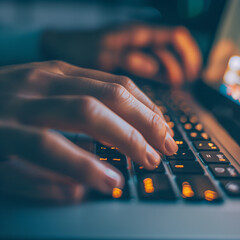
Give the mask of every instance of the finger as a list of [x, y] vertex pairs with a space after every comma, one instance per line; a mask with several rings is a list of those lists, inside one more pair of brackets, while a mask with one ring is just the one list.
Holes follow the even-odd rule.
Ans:
[[124, 56], [123, 63], [123, 68], [129, 72], [137, 76], [148, 78], [152, 78], [157, 75], [157, 74], [159, 70], [159, 65], [157, 61], [153, 58], [150, 56], [139, 51], [130, 51]]
[[[22, 106], [19, 105], [20, 114], [18, 120], [25, 124], [33, 124], [40, 126], [74, 132], [83, 132], [91, 136], [100, 141], [104, 141], [118, 147], [120, 151], [148, 168], [151, 168], [160, 162], [160, 157], [152, 147], [147, 143], [142, 134], [112, 111], [96, 99], [95, 98], [83, 96], [84, 97], [70, 97], [52, 98], [31, 100], [27, 99]], [[158, 141], [161, 143], [164, 139], [159, 138]], [[165, 134], [164, 130], [160, 137]]]
[[2, 194], [21, 198], [25, 198], [33, 200], [38, 200], [52, 202], [57, 203], [76, 202], [82, 200], [84, 193], [84, 188], [78, 183], [74, 181], [70, 178], [57, 174], [53, 172], [37, 166], [25, 161], [18, 159], [16, 157], [1, 164], [0, 171], [0, 182], [1, 180], [0, 190]]
[[[51, 61], [43, 63], [48, 66], [48, 63], [55, 68], [57, 66], [64, 75], [75, 77], [88, 78], [94, 79], [106, 82], [110, 82], [119, 84], [126, 88], [133, 96], [149, 108], [156, 113], [162, 118], [164, 119], [162, 114], [160, 110], [142, 91], [134, 84], [132, 80], [127, 77], [115, 75], [95, 70], [91, 70], [77, 67], [63, 62], [55, 61]], [[82, 94], [80, 82], [78, 83], [74, 79], [75, 83], [71, 85], [71, 81], [67, 79], [64, 79], [69, 81], [69, 85], [68, 88], [66, 86], [60, 89], [67, 89], [71, 89], [68, 94]], [[41, 78], [47, 79], [51, 78], [52, 79], [57, 78], [62, 76], [58, 75], [45, 74]], [[166, 122], [165, 124], [171, 136], [172, 132]], [[67, 94], [62, 90], [58, 94]], [[61, 83], [60, 81], [57, 82]]]
[[0, 123], [0, 133], [1, 154], [8, 155], [16, 155], [35, 164], [69, 177], [80, 183], [106, 193], [110, 193], [114, 187], [122, 187], [123, 181], [119, 172], [109, 165], [101, 163], [96, 156], [80, 148], [60, 135], [45, 130], [41, 131], [16, 125], [11, 125], [4, 123]]
[[158, 56], [165, 69], [167, 77], [167, 79], [171, 82], [173, 86], [180, 86], [183, 82], [184, 78], [182, 70], [180, 65], [176, 59], [170, 52], [166, 50], [158, 49], [159, 50], [155, 50], [156, 55]]
[[194, 80], [194, 78], [196, 78], [199, 71], [201, 67], [202, 61], [202, 57], [199, 49], [196, 43], [187, 29], [183, 27], [177, 27], [173, 32], [172, 41], [173, 45], [180, 56], [183, 62], [184, 68], [184, 70], [186, 74], [187, 79], [190, 81]]
[[[61, 91], [62, 88], [65, 94], [74, 94], [73, 89], [79, 94], [84, 94], [92, 96], [96, 98], [105, 104], [122, 118], [129, 123], [140, 132], [141, 132], [147, 141], [153, 146], [166, 155], [170, 155], [176, 152], [176, 145], [171, 137], [169, 130], [168, 131], [167, 140], [169, 141], [165, 142], [166, 136], [166, 121], [139, 101], [132, 95], [121, 85], [113, 83], [106, 83], [90, 79], [78, 78], [80, 79], [71, 78], [67, 81], [61, 81], [58, 78], [52, 86], [54, 93]], [[51, 116], [55, 113], [59, 103], [56, 102], [56, 106], [53, 105], [49, 113], [45, 106], [50, 107], [47, 101], [39, 101], [42, 105], [38, 107], [38, 103], [30, 101], [30, 103], [26, 103], [24, 109], [20, 110], [22, 106], [17, 106], [24, 118], [26, 115], [28, 123], [32, 117], [35, 121], [39, 121], [39, 117], [33, 116], [33, 109], [43, 109], [46, 116]], [[61, 113], [57, 114], [64, 114], [64, 109], [61, 109]], [[56, 99], [63, 102], [64, 105], [64, 99]], [[74, 131], [79, 129], [70, 129]], [[77, 105], [72, 107], [78, 108]], [[52, 103], [55, 100], [51, 99]], [[70, 110], [66, 109], [67, 113]], [[76, 86], [73, 86], [74, 82]], [[30, 104], [35, 104], [36, 106], [32, 105]], [[27, 112], [24, 115], [23, 112]], [[57, 127], [57, 124], [53, 127]], [[59, 128], [61, 128], [62, 122]]]

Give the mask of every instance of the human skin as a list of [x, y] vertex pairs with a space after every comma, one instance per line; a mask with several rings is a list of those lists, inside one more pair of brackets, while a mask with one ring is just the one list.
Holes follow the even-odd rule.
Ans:
[[0, 189], [2, 193], [33, 199], [57, 202], [72, 202], [81, 200], [84, 195], [84, 187], [89, 187], [109, 195], [114, 187], [122, 187], [124, 183], [123, 177], [119, 171], [108, 164], [100, 162], [95, 155], [77, 146], [59, 134], [49, 131], [49, 129], [86, 133], [102, 143], [115, 146], [134, 161], [148, 169], [153, 169], [162, 161], [158, 152], [167, 155], [171, 155], [177, 151], [177, 146], [172, 137], [172, 132], [165, 121], [160, 110], [129, 78], [89, 69], [77, 67], [61, 61], [50, 61], [9, 66], [0, 68], [0, 158], [8, 160], [0, 163], [0, 178], [1, 184]]

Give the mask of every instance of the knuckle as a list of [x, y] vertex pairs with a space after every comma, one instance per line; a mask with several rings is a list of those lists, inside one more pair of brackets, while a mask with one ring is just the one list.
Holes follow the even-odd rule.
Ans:
[[131, 89], [131, 90], [135, 88], [136, 87], [132, 80], [128, 77], [124, 76], [118, 76], [117, 78], [118, 83], [125, 87], [127, 89]]
[[92, 116], [96, 114], [96, 110], [98, 109], [98, 101], [94, 97], [88, 96], [86, 96], [81, 98], [80, 103], [78, 101], [77, 105], [80, 105], [80, 113], [82, 117], [81, 118], [82, 124], [88, 123], [88, 122], [92, 120]]
[[164, 138], [166, 134], [166, 126], [161, 118], [158, 114], [153, 114], [151, 118], [151, 128], [154, 133], [156, 133], [156, 129], [160, 129], [160, 132], [161, 138]]
[[111, 96], [112, 94], [111, 98], [118, 102], [121, 101], [119, 102], [124, 102], [130, 99], [128, 98], [131, 98], [131, 95], [124, 86], [121, 85], [116, 83], [111, 83], [110, 92], [111, 90]]
[[38, 143], [43, 147], [45, 146], [49, 146], [50, 143], [54, 141], [55, 137], [55, 134], [46, 130], [44, 130], [39, 134], [35, 135], [35, 138]]
[[144, 142], [142, 135], [134, 128], [133, 128], [129, 131], [128, 138], [127, 136], [128, 144], [131, 146], [135, 146], [138, 142], [138, 144], [140, 143], [142, 147], [142, 143]]

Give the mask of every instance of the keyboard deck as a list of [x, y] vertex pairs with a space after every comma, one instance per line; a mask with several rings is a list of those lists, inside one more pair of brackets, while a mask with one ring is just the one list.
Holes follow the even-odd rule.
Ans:
[[[96, 143], [95, 153], [99, 156], [99, 160], [108, 162], [121, 171], [125, 179], [125, 185], [123, 189], [114, 189], [111, 196], [104, 196], [100, 194], [96, 194], [97, 197], [107, 199], [105, 198], [128, 200], [135, 197], [130, 191], [129, 182], [130, 176], [133, 177], [139, 200], [158, 201], [173, 201], [182, 198], [187, 201], [196, 201], [219, 202], [223, 201], [224, 197], [221, 191], [230, 197], [236, 197], [240, 198], [240, 174], [222, 152], [220, 148], [213, 142], [195, 113], [193, 109], [182, 95], [178, 93], [164, 93], [158, 94], [149, 86], [144, 86], [143, 90], [158, 106], [161, 110], [168, 124], [174, 132], [174, 138], [179, 148], [178, 152], [171, 156], [164, 156], [162, 162], [155, 170], [151, 171], [147, 170], [131, 161], [121, 154], [115, 146], [107, 147], [99, 143]], [[162, 98], [156, 97], [161, 95]]]

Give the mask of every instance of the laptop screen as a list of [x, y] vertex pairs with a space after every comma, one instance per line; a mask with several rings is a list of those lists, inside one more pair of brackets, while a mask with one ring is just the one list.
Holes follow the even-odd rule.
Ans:
[[239, 105], [240, 105], [240, 30], [239, 26], [240, 20], [240, 1], [236, 0], [230, 0], [228, 2], [217, 30], [216, 36], [212, 46], [208, 60], [206, 71], [204, 73], [204, 82], [211, 86], [217, 90], [223, 95], [232, 101]]

